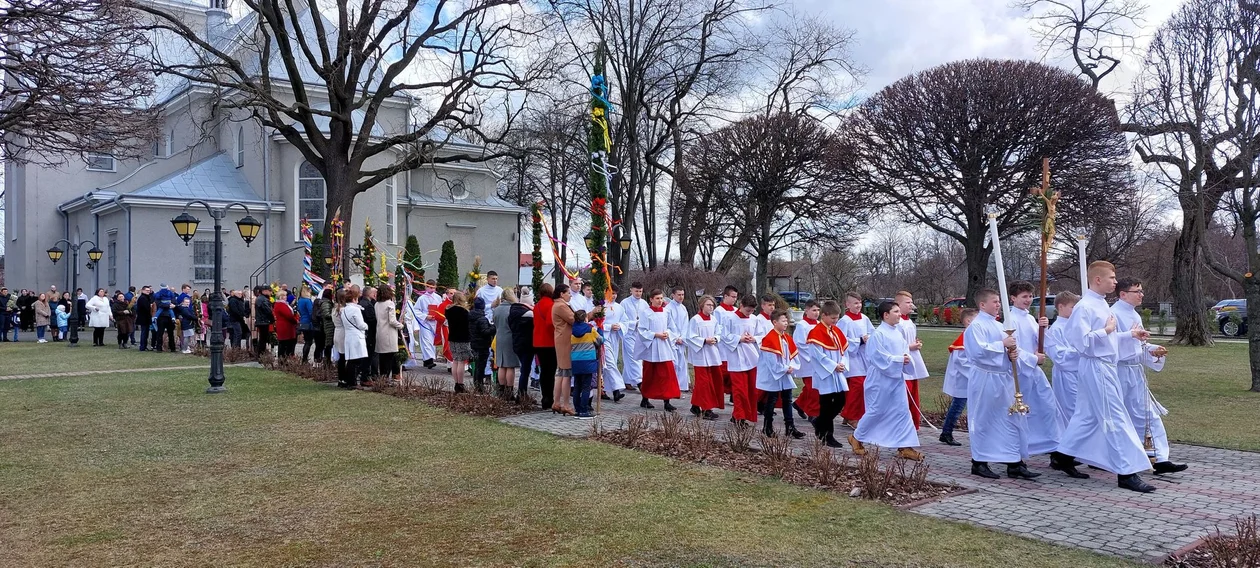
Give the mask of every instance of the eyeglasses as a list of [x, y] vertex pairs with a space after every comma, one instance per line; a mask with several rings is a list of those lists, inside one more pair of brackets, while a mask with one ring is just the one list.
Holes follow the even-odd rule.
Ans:
[[1144, 290], [1140, 289], [1135, 289], [1137, 290], [1127, 290], [1121, 291], [1125, 293], [1130, 293], [1144, 295]]

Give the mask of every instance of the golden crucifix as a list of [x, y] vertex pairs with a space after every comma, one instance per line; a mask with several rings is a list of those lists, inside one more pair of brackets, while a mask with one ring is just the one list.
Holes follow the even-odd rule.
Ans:
[[[1044, 207], [1041, 228], [1041, 259], [1040, 303], [1038, 319], [1046, 317], [1046, 296], [1048, 288], [1048, 253], [1055, 234], [1055, 222], [1057, 203], [1060, 197], [1059, 192], [1050, 190], [1049, 183], [1050, 179], [1049, 158], [1042, 158], [1042, 178], [1040, 187], [1034, 187], [1030, 191], [1034, 197]], [[1038, 340], [1038, 352], [1044, 352], [1045, 327], [1039, 327]]]

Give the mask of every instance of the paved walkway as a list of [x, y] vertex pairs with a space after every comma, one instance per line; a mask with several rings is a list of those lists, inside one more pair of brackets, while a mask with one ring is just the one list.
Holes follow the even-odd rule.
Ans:
[[[1234, 517], [1260, 511], [1260, 454], [1177, 444], [1172, 449], [1173, 460], [1191, 464], [1185, 473], [1164, 476], [1144, 475], [1145, 479], [1158, 488], [1155, 493], [1143, 495], [1118, 488], [1114, 474], [1081, 468], [1091, 474], [1091, 480], [1074, 480], [1049, 469], [1049, 456], [1036, 456], [1029, 461], [1030, 469], [1044, 474], [1037, 481], [987, 480], [970, 475], [970, 456], [966, 433], [955, 433], [962, 446], [951, 447], [938, 443], [937, 433], [925, 427], [920, 433], [922, 448], [931, 467], [930, 479], [978, 490], [913, 507], [912, 512], [939, 518], [965, 522], [1063, 545], [1089, 549], [1100, 553], [1159, 563], [1170, 554], [1221, 528], [1232, 531]], [[593, 422], [542, 412], [503, 418], [503, 422], [563, 436], [586, 437]], [[619, 428], [627, 417], [640, 413], [658, 414], [661, 410], [640, 410], [638, 393], [629, 393], [618, 405], [603, 401], [600, 423], [605, 428]], [[810, 424], [798, 420], [798, 428], [810, 434]], [[798, 451], [807, 450], [809, 438], [797, 443]], [[839, 439], [851, 433], [847, 428], [840, 428]], [[690, 404], [674, 402], [684, 413]], [[729, 418], [729, 408], [720, 415]]]

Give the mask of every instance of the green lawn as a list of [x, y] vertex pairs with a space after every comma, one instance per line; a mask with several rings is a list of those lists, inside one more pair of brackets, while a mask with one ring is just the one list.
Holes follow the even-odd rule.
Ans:
[[[1247, 345], [1243, 343], [1219, 343], [1212, 347], [1169, 346], [1169, 355], [1163, 372], [1147, 372], [1153, 394], [1171, 412], [1163, 418], [1169, 437], [1174, 441], [1253, 451], [1260, 451], [1260, 429], [1248, 427], [1260, 412], [1260, 393], [1249, 392], [1250, 380], [1247, 359]], [[939, 393], [948, 356], [947, 348], [959, 332], [921, 328], [925, 360], [933, 376], [922, 385], [921, 395], [925, 408], [934, 408], [935, 397]], [[1051, 367], [1047, 364], [1047, 375]]]
[[[126, 369], [160, 368], [195, 365], [208, 365], [207, 359], [165, 351], [161, 353], [149, 352], [140, 353], [134, 348], [118, 350], [111, 330], [107, 331], [106, 347], [92, 347], [91, 330], [80, 334], [80, 340], [77, 347], [71, 348], [64, 342], [52, 342], [41, 344], [31, 341], [12, 343], [0, 343], [0, 376]], [[27, 336], [34, 337], [34, 334], [23, 334]]]
[[[203, 371], [156, 372], [0, 382], [0, 566], [568, 566], [949, 566], [972, 565], [1054, 566], [1133, 566], [1123, 561], [906, 513], [891, 507], [587, 441], [565, 439], [371, 393], [346, 392], [259, 369], [228, 369], [228, 395], [205, 396]], [[3, 351], [4, 365], [27, 365]], [[90, 347], [69, 356], [90, 357]]]

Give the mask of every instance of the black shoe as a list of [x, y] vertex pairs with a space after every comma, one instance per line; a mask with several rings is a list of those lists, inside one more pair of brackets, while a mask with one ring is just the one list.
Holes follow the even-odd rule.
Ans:
[[1087, 474], [1079, 472], [1074, 464], [1076, 460], [1070, 456], [1057, 452], [1052, 452], [1050, 464], [1051, 469], [1065, 473], [1068, 476], [1075, 479], [1087, 479], [1091, 477]]
[[606, 393], [601, 393], [600, 396], [600, 400], [612, 400], [611, 396], [610, 398]]
[[824, 440], [824, 445], [831, 448], [841, 448], [843, 447], [842, 443], [837, 440], [831, 435], [827, 435]]
[[618, 390], [614, 390], [613, 395], [613, 402], [620, 402], [626, 395], [622, 391]]
[[1031, 480], [1040, 476], [1042, 474], [1029, 471], [1024, 462], [1018, 462], [1013, 464], [1008, 464], [1007, 471], [1007, 477], [1014, 479], [1026, 479]]
[[712, 421], [716, 420], [720, 417], [716, 413], [711, 410], [707, 410], [702, 413], [701, 419], [706, 420]]
[[942, 433], [939, 438], [940, 442], [949, 446], [961, 446], [961, 443], [957, 442], [950, 433]]
[[774, 430], [771, 421], [767, 420], [763, 428], [763, 433], [766, 437], [771, 438], [778, 437]]
[[664, 403], [663, 407], [664, 411], [671, 412], [673, 412], [677, 410], [677, 408], [671, 405], [669, 400], [665, 400]]
[[973, 460], [971, 472], [974, 475], [989, 479], [999, 479], [1000, 477], [997, 473], [992, 472], [988, 464], [984, 462], [978, 462]]
[[656, 407], [651, 404], [649, 400], [643, 397], [639, 406], [646, 409], [653, 409]]
[[806, 419], [808, 418], [805, 412], [800, 407], [797, 402], [792, 402], [792, 408], [797, 412], [798, 416], [802, 419]]
[[423, 362], [423, 366], [428, 369], [432, 369], [437, 367], [437, 365], [433, 359], [428, 359]]
[[785, 434], [789, 435], [794, 439], [801, 439], [805, 437], [805, 434], [796, 429], [794, 426], [790, 426], [785, 430]]
[[463, 393], [467, 392], [465, 386], [462, 384], [457, 383], [454, 388], [454, 392], [457, 393]]
[[1135, 492], [1146, 493], [1154, 492], [1156, 488], [1146, 483], [1136, 474], [1128, 475], [1117, 475], [1118, 487], [1128, 489]]
[[1153, 470], [1156, 475], [1161, 475], [1171, 473], [1175, 473], [1184, 471], [1188, 468], [1188, 464], [1178, 464], [1168, 461], [1162, 461], [1153, 464]]
[[697, 417], [701, 416], [702, 412], [700, 408], [696, 405], [692, 405], [690, 408], [690, 413]]

